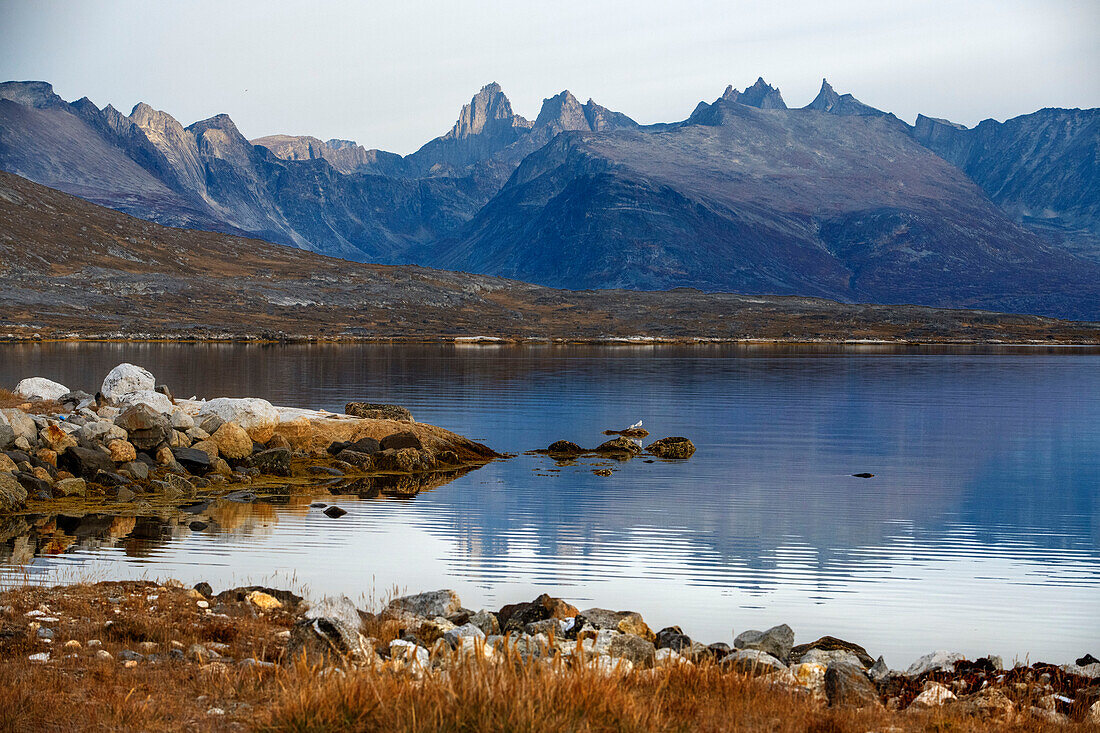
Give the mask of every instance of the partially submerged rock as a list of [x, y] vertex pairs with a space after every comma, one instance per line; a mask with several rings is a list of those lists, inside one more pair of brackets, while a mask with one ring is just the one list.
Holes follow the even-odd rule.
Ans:
[[658, 440], [647, 446], [646, 450], [656, 456], [669, 459], [686, 459], [691, 457], [694, 453], [696, 449], [692, 441], [685, 437], [667, 437]]
[[553, 456], [562, 456], [571, 457], [580, 455], [584, 453], [584, 449], [577, 444], [567, 440], [558, 440], [548, 446], [546, 452]]
[[603, 443], [593, 450], [597, 453], [614, 457], [625, 456], [632, 456], [640, 454], [642, 449], [636, 442], [624, 437], [617, 437]]
[[27, 491], [19, 482], [15, 477], [10, 474], [0, 473], [0, 511], [16, 511], [24, 507], [27, 496]]

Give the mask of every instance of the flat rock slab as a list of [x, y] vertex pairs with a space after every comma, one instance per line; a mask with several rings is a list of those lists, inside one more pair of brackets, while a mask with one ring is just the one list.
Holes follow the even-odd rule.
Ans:
[[336, 442], [354, 443], [363, 438], [371, 438], [380, 442], [396, 433], [412, 433], [426, 449], [438, 453], [449, 450], [454, 452], [461, 461], [487, 461], [500, 456], [491, 448], [439, 427], [422, 423], [413, 423], [391, 420], [360, 418], [319, 413], [314, 415], [300, 414], [278, 424], [274, 434], [284, 436], [295, 449], [315, 453], [324, 453], [330, 445]]
[[349, 416], [372, 419], [384, 419], [408, 422], [413, 422], [413, 416], [408, 409], [398, 405], [364, 402], [349, 402], [345, 407], [345, 413]]

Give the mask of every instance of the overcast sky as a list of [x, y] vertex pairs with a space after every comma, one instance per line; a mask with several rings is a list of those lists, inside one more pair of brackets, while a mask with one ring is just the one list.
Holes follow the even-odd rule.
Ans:
[[462, 104], [485, 83], [498, 80], [517, 112], [533, 120], [543, 99], [566, 89], [647, 123], [685, 119], [699, 100], [713, 101], [729, 82], [742, 89], [761, 76], [780, 89], [789, 106], [807, 105], [826, 76], [837, 90], [912, 121], [918, 112], [972, 125], [988, 117], [1003, 119], [1047, 106], [1100, 107], [1100, 0], [925, 0], [921, 2], [882, 0], [655, 1], [545, 0], [536, 3], [405, 0], [385, 2], [110, 1], [0, 0], [0, 78], [47, 80], [69, 102], [86, 95], [101, 108], [109, 102], [125, 113], [142, 100], [187, 124], [225, 111], [249, 138], [278, 132], [353, 139], [365, 145], [407, 154], [452, 125]]

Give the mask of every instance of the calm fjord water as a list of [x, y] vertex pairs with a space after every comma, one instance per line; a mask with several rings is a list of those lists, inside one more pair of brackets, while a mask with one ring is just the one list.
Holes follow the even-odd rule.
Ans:
[[[177, 577], [189, 583], [207, 579], [217, 588], [249, 581], [305, 585], [311, 594], [455, 588], [467, 606], [492, 608], [549, 591], [576, 604], [640, 610], [654, 629], [674, 622], [700, 641], [731, 640], [731, 632], [789, 622], [799, 643], [828, 633], [857, 641], [898, 668], [933, 648], [1068, 662], [1087, 652], [1100, 653], [1100, 352], [1078, 350], [701, 347], [269, 346], [130, 344], [0, 346], [0, 386], [37, 374], [92, 392], [109, 368], [124, 360], [144, 365], [179, 396], [261, 396], [275, 403], [340, 411], [347, 400], [360, 399], [405, 404], [420, 421], [435, 423], [519, 456], [479, 469], [411, 500], [338, 498], [349, 515], [329, 520], [304, 497], [285, 505], [217, 505], [208, 512], [209, 528], [194, 533], [185, 514], [156, 521], [101, 523], [99, 532], [66, 517], [0, 544], [0, 573], [52, 580], [72, 578]], [[606, 428], [625, 427], [641, 418], [655, 437], [686, 434], [699, 448], [689, 462], [622, 462], [611, 477], [593, 476], [594, 460], [565, 466], [523, 452], [563, 438], [595, 446]]]

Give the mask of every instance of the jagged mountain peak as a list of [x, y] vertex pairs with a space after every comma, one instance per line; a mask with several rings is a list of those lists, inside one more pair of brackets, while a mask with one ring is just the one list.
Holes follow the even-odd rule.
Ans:
[[840, 100], [840, 96], [829, 83], [824, 77], [819, 93], [811, 103], [806, 108], [827, 112], [833, 109]]
[[635, 129], [641, 126], [637, 122], [625, 114], [611, 110], [589, 99], [583, 107], [588, 124], [590, 130], [598, 132], [606, 130], [621, 129]]
[[589, 130], [590, 127], [582, 105], [572, 93], [567, 90], [564, 90], [558, 94], [544, 100], [539, 113], [534, 123], [534, 127], [550, 127], [560, 130]]
[[750, 87], [740, 94], [737, 101], [743, 104], [763, 109], [787, 109], [786, 105], [778, 88], [772, 87], [762, 77], [758, 77], [757, 81]]
[[778, 88], [772, 87], [762, 77], [758, 77], [757, 81], [742, 92], [731, 85], [727, 86], [719, 101], [735, 102], [763, 109], [787, 109], [786, 105]]
[[498, 83], [494, 81], [482, 87], [480, 91], [472, 97], [470, 103], [463, 106], [459, 117], [448, 136], [459, 139], [482, 133], [485, 128], [502, 122], [508, 126], [530, 127], [530, 123], [513, 113], [510, 102]]
[[42, 109], [65, 106], [64, 100], [54, 93], [52, 84], [42, 81], [8, 81], [0, 84], [0, 99], [11, 101], [25, 106]]
[[841, 116], [887, 116], [884, 112], [861, 102], [848, 92], [840, 96], [824, 78], [821, 89], [813, 101], [804, 108]]
[[195, 122], [185, 129], [199, 135], [209, 130], [219, 130], [231, 135], [243, 138], [237, 127], [228, 114], [224, 113], [220, 113], [209, 118]]
[[590, 98], [582, 105], [576, 97], [566, 89], [558, 94], [545, 100], [534, 123], [534, 128], [548, 128], [556, 132], [569, 130], [600, 131], [615, 129], [628, 129], [637, 128], [638, 124], [627, 115], [607, 109]]
[[171, 114], [154, 108], [145, 102], [139, 102], [132, 108], [129, 118], [133, 123], [146, 130], [150, 128], [177, 128], [182, 132], [183, 126]]

